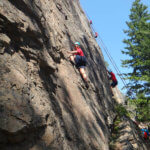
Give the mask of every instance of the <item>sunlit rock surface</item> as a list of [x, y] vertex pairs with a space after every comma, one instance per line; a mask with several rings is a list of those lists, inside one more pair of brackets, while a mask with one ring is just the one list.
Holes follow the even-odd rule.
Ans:
[[[115, 113], [113, 105], [114, 103], [111, 97], [111, 92], [101, 51], [97, 43], [91, 30], [89, 22], [81, 8], [78, 0], [17, 0], [1, 0], [0, 3], [0, 149], [3, 150], [109, 150], [110, 127], [113, 123]], [[77, 69], [72, 66], [68, 58], [68, 51], [72, 50], [74, 41], [79, 41], [86, 56], [88, 61], [86, 71], [90, 81], [90, 86], [88, 90], [86, 88]]]

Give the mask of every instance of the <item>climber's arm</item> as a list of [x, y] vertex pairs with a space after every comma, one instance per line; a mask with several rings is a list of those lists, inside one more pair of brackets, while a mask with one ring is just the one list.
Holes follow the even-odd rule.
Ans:
[[111, 80], [111, 75], [107, 69], [107, 75], [109, 80]]
[[74, 51], [68, 51], [69, 54], [73, 54], [77, 53], [77, 50], [72, 50]]

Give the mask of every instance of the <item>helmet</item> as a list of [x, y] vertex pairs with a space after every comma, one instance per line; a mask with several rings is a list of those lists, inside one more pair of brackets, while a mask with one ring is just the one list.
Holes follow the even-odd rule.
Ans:
[[80, 43], [78, 42], [73, 43], [76, 45], [79, 45], [80, 47]]

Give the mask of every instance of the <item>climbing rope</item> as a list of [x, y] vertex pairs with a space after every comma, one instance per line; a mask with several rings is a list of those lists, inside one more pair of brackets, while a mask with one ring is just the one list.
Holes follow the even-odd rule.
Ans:
[[105, 52], [113, 66], [121, 80], [126, 88], [127, 88], [127, 84], [126, 81], [125, 81], [123, 76], [121, 72], [117, 66], [114, 60], [109, 52], [107, 47], [105, 45], [101, 37], [97, 35], [99, 34], [96, 32], [93, 26], [92, 20], [91, 20], [86, 11], [85, 12], [85, 13], [87, 17], [90, 22], [91, 28], [94, 33], [97, 33], [96, 35], [98, 36], [96, 36], [98, 43], [100, 43], [101, 46]]
[[125, 80], [123, 78], [125, 77], [122, 77], [122, 74], [118, 68], [114, 60], [110, 54], [107, 48], [104, 44], [104, 43], [100, 37], [99, 35], [98, 41], [99, 39], [99, 43], [101, 43], [101, 45], [106, 53], [108, 57], [116, 71], [118, 75], [122, 81], [125, 87], [127, 88], [127, 84]]

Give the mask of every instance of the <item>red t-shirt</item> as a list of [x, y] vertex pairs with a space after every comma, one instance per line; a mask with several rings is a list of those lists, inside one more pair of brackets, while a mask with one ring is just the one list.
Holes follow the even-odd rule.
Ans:
[[115, 81], [116, 83], [117, 80], [114, 73], [112, 72], [110, 73], [112, 81]]
[[82, 49], [77, 47], [77, 49], [76, 47], [77, 53], [73, 54], [75, 55], [84, 56], [84, 54], [82, 50], [80, 50]]
[[144, 137], [146, 140], [148, 136], [146, 132], [144, 132]]

